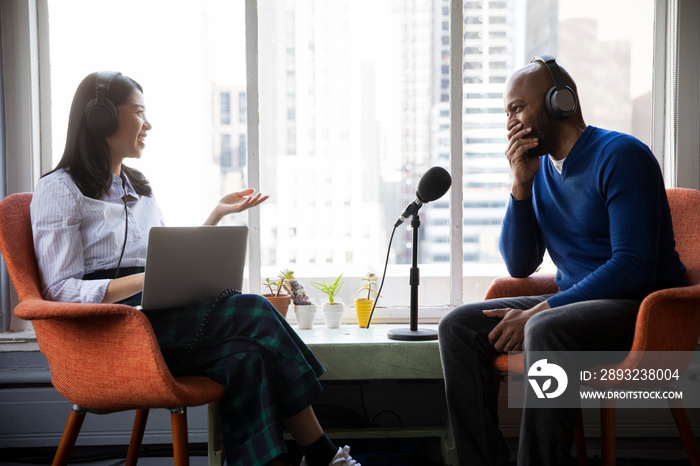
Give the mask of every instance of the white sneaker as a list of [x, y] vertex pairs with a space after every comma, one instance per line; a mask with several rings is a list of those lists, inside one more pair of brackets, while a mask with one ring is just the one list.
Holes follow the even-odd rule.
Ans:
[[[362, 465], [352, 458], [349, 453], [351, 448], [348, 446], [344, 446], [343, 448], [339, 448], [338, 451], [329, 464], [329, 466], [360, 466]], [[303, 458], [300, 466], [308, 466], [305, 458]]]
[[350, 446], [345, 446], [339, 449], [329, 465], [330, 466], [362, 466], [358, 462], [351, 457], [349, 453], [350, 451]]

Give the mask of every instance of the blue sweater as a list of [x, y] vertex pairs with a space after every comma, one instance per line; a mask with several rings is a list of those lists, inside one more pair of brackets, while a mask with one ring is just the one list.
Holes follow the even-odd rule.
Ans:
[[589, 126], [579, 138], [565, 160], [561, 175], [556, 171], [549, 157], [542, 157], [540, 170], [534, 179], [532, 199], [510, 200], [503, 223], [500, 241], [500, 249], [510, 274], [515, 277], [526, 277], [533, 273], [541, 263], [546, 249], [557, 267], [556, 282], [561, 292], [547, 299], [551, 307], [587, 300], [624, 298], [641, 299], [654, 290], [685, 285], [685, 268], [676, 252], [669, 206], [659, 165], [648, 147], [632, 136]]

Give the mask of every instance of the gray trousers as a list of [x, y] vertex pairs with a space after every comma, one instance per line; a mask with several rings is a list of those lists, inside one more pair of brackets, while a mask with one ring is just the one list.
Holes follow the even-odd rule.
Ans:
[[[445, 381], [447, 402], [460, 466], [500, 466], [508, 464], [510, 453], [504, 438], [499, 429], [497, 412], [498, 398], [494, 376], [493, 358], [498, 354], [488, 340], [488, 334], [501, 319], [483, 315], [482, 310], [508, 308], [527, 310], [547, 299], [549, 295], [498, 299], [460, 306], [444, 316], [439, 325], [439, 341]], [[523, 351], [585, 351], [628, 351], [631, 347], [640, 300], [596, 300], [576, 303], [540, 312], [530, 319], [525, 328]], [[579, 409], [546, 409], [524, 408], [522, 417], [518, 453], [518, 466], [560, 466], [569, 464], [575, 424]], [[528, 406], [528, 396], [526, 391], [525, 406]]]

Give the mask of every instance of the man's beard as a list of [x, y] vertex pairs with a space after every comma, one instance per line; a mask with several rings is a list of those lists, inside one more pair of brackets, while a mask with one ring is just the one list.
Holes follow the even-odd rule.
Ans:
[[539, 142], [537, 146], [527, 151], [527, 156], [533, 158], [542, 156], [548, 154], [549, 150], [546, 148], [546, 144], [551, 138], [554, 122], [546, 113], [544, 109], [542, 109], [537, 116], [531, 132], [527, 137], [530, 138], [537, 138]]

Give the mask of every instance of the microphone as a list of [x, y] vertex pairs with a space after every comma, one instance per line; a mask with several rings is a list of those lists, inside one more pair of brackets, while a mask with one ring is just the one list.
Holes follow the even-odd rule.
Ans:
[[429, 169], [420, 179], [416, 193], [416, 199], [408, 205], [396, 222], [394, 226], [395, 228], [402, 224], [406, 219], [417, 212], [423, 204], [436, 200], [443, 196], [449, 189], [451, 185], [451, 177], [448, 171], [441, 167], [437, 166]]

